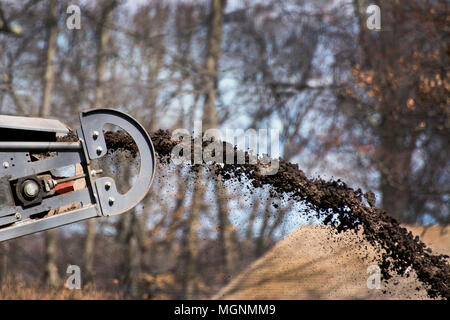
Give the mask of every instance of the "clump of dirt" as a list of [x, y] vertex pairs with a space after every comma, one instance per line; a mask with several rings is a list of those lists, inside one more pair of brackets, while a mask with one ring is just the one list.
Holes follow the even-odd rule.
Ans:
[[167, 130], [160, 130], [150, 134], [151, 139], [156, 152], [159, 158], [165, 162], [169, 161], [171, 153], [173, 149], [180, 141], [175, 141], [171, 139], [171, 133]]
[[126, 132], [122, 130], [116, 131], [108, 131], [104, 132], [105, 141], [108, 151], [112, 152], [122, 150], [126, 150], [130, 152], [132, 156], [136, 156], [139, 151], [137, 146], [132, 137]]
[[[259, 162], [255, 164], [248, 164], [249, 155], [245, 152], [246, 164], [229, 164], [212, 166], [216, 174], [220, 174], [224, 180], [248, 178], [255, 188], [270, 186], [273, 197], [287, 197], [296, 201], [303, 201], [321, 217], [325, 225], [331, 225], [339, 232], [350, 230], [357, 232], [361, 230], [365, 239], [377, 249], [381, 256], [379, 264], [384, 279], [389, 280], [393, 274], [404, 275], [408, 268], [414, 269], [419, 280], [427, 286], [428, 295], [433, 298], [440, 296], [445, 299], [450, 299], [450, 267], [447, 255], [433, 255], [426, 245], [405, 228], [401, 227], [399, 221], [389, 215], [383, 210], [364, 203], [362, 197], [369, 198], [359, 189], [355, 190], [347, 186], [345, 182], [338, 180], [326, 181], [320, 178], [313, 179], [307, 178], [303, 171], [296, 165], [279, 158], [279, 171], [273, 175], [266, 175], [262, 174], [265, 165]], [[167, 162], [170, 158], [172, 149], [180, 141], [172, 141], [170, 131], [159, 130], [150, 135], [156, 152], [160, 158]], [[105, 137], [108, 149], [117, 150], [124, 149], [135, 153], [131, 138], [119, 132], [106, 132]], [[236, 160], [241, 151], [232, 146]], [[223, 143], [224, 155], [228, 143]]]
[[66, 135], [62, 136], [58, 136], [56, 139], [57, 142], [74, 142], [78, 141], [78, 137], [75, 131], [69, 130], [69, 131]]
[[[122, 130], [116, 131], [108, 131], [104, 132], [104, 136], [107, 148], [109, 152], [124, 151], [129, 151], [133, 157], [137, 155], [139, 151], [137, 146], [132, 137], [126, 132]], [[57, 137], [57, 142], [74, 142], [78, 141], [78, 137], [75, 131], [70, 130], [69, 133], [63, 136]]]

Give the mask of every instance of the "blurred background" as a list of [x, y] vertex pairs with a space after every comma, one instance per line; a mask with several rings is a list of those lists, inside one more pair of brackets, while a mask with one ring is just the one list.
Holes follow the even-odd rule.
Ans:
[[[126, 1], [0, 0], [0, 114], [52, 117], [76, 128], [80, 111], [98, 107], [116, 108], [136, 117], [150, 133], [160, 129], [193, 128], [194, 121], [203, 120], [203, 128], [274, 128], [280, 130], [280, 156], [299, 165], [309, 177], [341, 178], [352, 187], [374, 192], [377, 204], [402, 222], [409, 224], [449, 224], [450, 149], [449, 6], [447, 1], [285, 0]], [[22, 297], [59, 297], [51, 291], [64, 286], [67, 265], [80, 265], [84, 290], [78, 295], [97, 298], [127, 297], [153, 299], [178, 298], [208, 298], [229, 282], [235, 275], [301, 224], [312, 222], [302, 218], [298, 204], [271, 198], [269, 190], [244, 192], [241, 184], [223, 182], [200, 170], [195, 176], [185, 168], [160, 165], [150, 193], [141, 206], [117, 219], [105, 219], [78, 224], [0, 244], [0, 296], [13, 296], [9, 291], [23, 291]], [[377, 4], [381, 9], [381, 31], [367, 28], [367, 6]], [[133, 170], [121, 170], [126, 162], [120, 160], [107, 165], [120, 181], [132, 180]], [[66, 12], [70, 4], [80, 7], [80, 29], [69, 29], [67, 24], [74, 12]], [[57, 291], [64, 298], [73, 294]]]

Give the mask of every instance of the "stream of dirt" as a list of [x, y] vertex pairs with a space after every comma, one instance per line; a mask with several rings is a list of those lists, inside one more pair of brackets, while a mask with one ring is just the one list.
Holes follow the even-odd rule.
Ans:
[[[324, 224], [333, 226], [339, 232], [350, 230], [357, 232], [361, 230], [365, 239], [377, 249], [380, 255], [379, 264], [384, 280], [389, 280], [393, 274], [405, 275], [410, 268], [416, 272], [418, 280], [422, 282], [426, 287], [428, 295], [433, 298], [440, 297], [446, 299], [450, 299], [450, 265], [448, 261], [448, 256], [434, 254], [417, 236], [415, 237], [394, 218], [385, 211], [372, 205], [371, 193], [365, 194], [359, 189], [355, 190], [340, 180], [334, 180], [326, 181], [320, 178], [308, 178], [297, 165], [280, 159], [278, 172], [273, 175], [262, 175], [263, 164], [230, 164], [210, 166], [216, 174], [220, 174], [224, 180], [248, 178], [254, 188], [270, 186], [272, 195], [280, 198], [287, 197], [295, 201], [302, 201], [315, 211]], [[162, 162], [169, 162], [173, 147], [179, 143], [171, 139], [171, 135], [169, 131], [160, 130], [150, 134], [156, 153]], [[131, 137], [122, 131], [118, 132], [106, 132], [105, 137], [108, 149], [113, 150], [128, 149], [133, 157], [138, 151]], [[234, 148], [235, 156], [241, 151]]]

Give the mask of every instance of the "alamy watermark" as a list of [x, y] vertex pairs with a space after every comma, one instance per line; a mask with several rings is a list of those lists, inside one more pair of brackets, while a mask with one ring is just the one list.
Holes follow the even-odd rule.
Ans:
[[69, 30], [72, 30], [76, 29], [77, 30], [81, 29], [81, 10], [79, 6], [75, 5], [72, 4], [67, 7], [66, 12], [69, 15], [66, 20], [66, 25]]
[[71, 290], [75, 289], [80, 290], [81, 288], [81, 270], [79, 266], [75, 265], [69, 265], [67, 268], [66, 273], [71, 275], [67, 279], [66, 283], [66, 287]]
[[[378, 5], [372, 4], [367, 7], [366, 12], [368, 16], [366, 22], [366, 27], [370, 30], [381, 31], [381, 10]], [[81, 29], [81, 10], [79, 6], [74, 4], [72, 4], [67, 7], [66, 12], [69, 15], [66, 20], [66, 27], [70, 30], [77, 30]]]
[[[248, 129], [244, 131], [243, 129], [226, 129], [222, 130], [215, 128], [207, 130], [201, 135], [201, 122], [195, 122], [193, 135], [188, 129], [180, 128], [173, 131], [172, 135], [172, 139], [176, 141], [180, 141], [172, 150], [171, 155], [171, 159], [174, 164], [247, 164], [259, 164], [260, 173], [264, 175], [273, 175], [277, 173], [279, 168], [279, 131], [275, 129]], [[207, 142], [203, 148], [203, 142]], [[224, 141], [229, 143], [224, 145]]]
[[379, 266], [375, 265], [370, 265], [367, 269], [367, 273], [370, 274], [366, 282], [367, 286], [367, 288], [371, 290], [376, 289], [380, 289], [381, 287], [381, 270]]
[[377, 5], [369, 5], [366, 10], [366, 14], [368, 15], [366, 22], [366, 25], [369, 30], [381, 31], [381, 10], [379, 6]]

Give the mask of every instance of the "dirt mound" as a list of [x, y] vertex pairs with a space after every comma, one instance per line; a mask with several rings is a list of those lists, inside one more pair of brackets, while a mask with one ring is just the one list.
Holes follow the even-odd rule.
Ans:
[[[387, 283], [382, 280], [380, 289], [367, 289], [367, 282], [368, 277], [367, 268], [371, 265], [376, 265], [376, 251], [363, 240], [362, 236], [351, 232], [337, 234], [328, 226], [302, 226], [279, 243], [262, 257], [251, 265], [215, 295], [212, 299], [429, 299], [427, 292], [417, 278], [414, 271], [409, 272], [409, 277], [396, 276]], [[445, 228], [434, 226], [429, 228], [419, 227], [407, 227], [415, 235], [419, 235], [436, 253], [450, 254], [450, 227]]]

